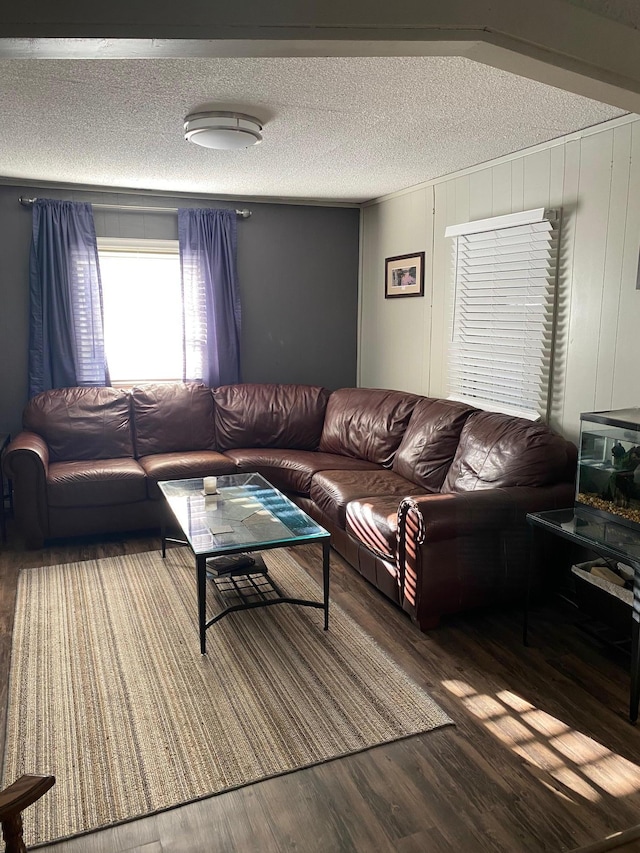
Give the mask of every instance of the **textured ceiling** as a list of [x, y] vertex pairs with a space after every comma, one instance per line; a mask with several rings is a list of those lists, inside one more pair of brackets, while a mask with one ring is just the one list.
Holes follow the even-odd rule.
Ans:
[[636, 0], [567, 0], [571, 4], [622, 24], [636, 29], [640, 29], [640, 3]]
[[[357, 58], [256, 58], [116, 60], [0, 60], [0, 177], [253, 198], [263, 197], [361, 202], [623, 115], [621, 110], [458, 57]], [[264, 143], [241, 151], [211, 151], [183, 141], [183, 116], [206, 107], [241, 110], [264, 119]]]

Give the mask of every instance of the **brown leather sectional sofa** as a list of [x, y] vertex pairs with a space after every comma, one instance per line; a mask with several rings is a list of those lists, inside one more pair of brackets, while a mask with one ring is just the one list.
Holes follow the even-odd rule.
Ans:
[[435, 625], [441, 615], [511, 599], [522, 594], [528, 553], [526, 512], [573, 505], [576, 448], [544, 425], [501, 414], [483, 412], [460, 403], [389, 390], [351, 388], [334, 391], [303, 385], [242, 384], [211, 389], [199, 384], [147, 385], [126, 392], [108, 388], [67, 388], [41, 393], [27, 404], [23, 417], [24, 431], [13, 440], [4, 457], [5, 473], [13, 480], [15, 517], [29, 547], [40, 547], [50, 538], [158, 527], [165, 509], [157, 480], [258, 471], [332, 533], [332, 544], [347, 561], [426, 630]]

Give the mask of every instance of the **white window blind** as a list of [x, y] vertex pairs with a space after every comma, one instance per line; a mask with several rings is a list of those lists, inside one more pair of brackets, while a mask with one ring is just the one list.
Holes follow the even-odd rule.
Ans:
[[559, 224], [558, 212], [539, 209], [448, 227], [444, 235], [455, 237], [453, 265], [455, 278], [452, 341], [450, 360], [450, 397], [485, 409], [502, 411], [534, 419], [548, 417], [556, 303]]
[[96, 283], [99, 279], [97, 270], [98, 262], [95, 253], [87, 251], [87, 247], [72, 245], [70, 249], [70, 286], [69, 290], [72, 307], [75, 348], [74, 352], [76, 377], [78, 386], [97, 386], [104, 383], [104, 374], [105, 354], [102, 328], [103, 322], [103, 314], [99, 291]]

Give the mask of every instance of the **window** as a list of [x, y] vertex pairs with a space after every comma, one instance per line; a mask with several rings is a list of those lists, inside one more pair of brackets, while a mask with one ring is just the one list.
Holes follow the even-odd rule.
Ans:
[[181, 380], [183, 375], [183, 337], [181, 279], [178, 241], [119, 238], [98, 238], [98, 248], [103, 297], [105, 350], [112, 384], [127, 387], [137, 383]]
[[448, 227], [444, 235], [454, 237], [454, 309], [450, 366], [450, 397], [484, 409], [501, 411], [535, 419], [548, 417], [554, 333], [557, 280], [558, 225], [557, 212], [539, 209]]

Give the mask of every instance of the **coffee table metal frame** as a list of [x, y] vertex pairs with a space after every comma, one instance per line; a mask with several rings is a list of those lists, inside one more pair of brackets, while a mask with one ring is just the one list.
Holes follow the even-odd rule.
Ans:
[[[206, 654], [206, 630], [231, 612], [286, 603], [322, 609], [324, 613], [324, 630], [328, 630], [329, 610], [330, 534], [259, 474], [236, 474], [217, 477], [218, 493], [221, 499], [231, 490], [252, 486], [262, 493], [262, 498], [271, 497], [308, 531], [300, 536], [291, 530], [283, 531], [282, 527], [287, 525], [268, 506], [264, 507], [281, 525], [278, 537], [263, 536], [253, 540], [248, 536], [243, 539], [241, 523], [231, 532], [238, 541], [230, 542], [226, 533], [216, 534], [208, 530], [208, 536], [202, 536], [202, 520], [198, 528], [199, 538], [189, 523], [185, 526], [179, 512], [191, 509], [190, 501], [199, 511], [193, 514], [202, 518], [206, 497], [203, 492], [203, 477], [180, 480], [160, 481], [158, 485], [185, 539], [167, 537], [167, 522], [163, 520], [161, 531], [163, 559], [166, 555], [166, 543], [170, 542], [189, 546], [195, 557], [196, 565], [199, 627], [201, 654]], [[323, 550], [323, 602], [283, 596], [275, 584], [270, 582], [278, 597], [230, 605], [210, 619], [206, 620], [207, 559], [223, 555], [255, 552], [312, 543], [321, 543]], [[249, 570], [247, 572], [233, 571], [233, 576], [244, 576], [256, 573]], [[246, 494], [260, 502], [257, 492]], [[221, 580], [230, 576], [221, 574]], [[263, 569], [261, 574], [269, 574]]]

